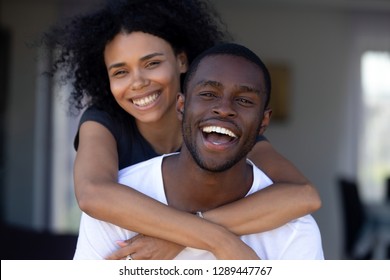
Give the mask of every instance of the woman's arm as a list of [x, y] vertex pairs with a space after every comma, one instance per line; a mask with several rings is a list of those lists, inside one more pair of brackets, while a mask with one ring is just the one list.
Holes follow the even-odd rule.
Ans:
[[[260, 160], [252, 160], [260, 167], [276, 182], [284, 182], [291, 178], [299, 182], [294, 185], [280, 183], [232, 204], [204, 213], [205, 218], [211, 222], [197, 218], [193, 215], [176, 210], [152, 199], [126, 186], [117, 183], [118, 165], [118, 158], [115, 140], [111, 133], [103, 126], [95, 122], [89, 121], [80, 126], [79, 145], [74, 168], [75, 192], [81, 210], [93, 217], [148, 236], [155, 237], [183, 245], [207, 250], [224, 259], [229, 259], [232, 252], [241, 245], [228, 230], [238, 235], [262, 231], [276, 227], [292, 219], [316, 210], [320, 204], [318, 196], [313, 186], [292, 166], [277, 153], [273, 149], [271, 145], [265, 141], [261, 141], [256, 145], [252, 154], [259, 155]], [[285, 172], [276, 172], [283, 169]], [[232, 244], [231, 247], [225, 244]]]
[[236, 234], [240, 235], [265, 231], [276, 228], [294, 219], [304, 215], [309, 214], [317, 210], [321, 207], [321, 201], [318, 192], [312, 184], [286, 159], [277, 152], [268, 141], [259, 141], [255, 146], [249, 155], [250, 159], [273, 180], [274, 184], [245, 198], [235, 202], [204, 213], [205, 218], [215, 223], [222, 225]]
[[[321, 205], [321, 201], [315, 188], [291, 163], [274, 150], [271, 144], [267, 141], [259, 141], [250, 154], [250, 159], [274, 180], [275, 184], [252, 195], [235, 202], [204, 213], [203, 214], [205, 218], [217, 224], [222, 225], [231, 231], [238, 235], [264, 231], [276, 228], [295, 218], [299, 217], [317, 210]], [[135, 259], [170, 259], [177, 255], [184, 247], [158, 239], [146, 237], [141, 238], [137, 237], [132, 240], [121, 243], [121, 248], [108, 257], [110, 259], [120, 259], [131, 253]], [[165, 254], [161, 255], [162, 250]]]
[[257, 258], [255, 253], [235, 235], [223, 227], [199, 218], [194, 215], [176, 210], [142, 194], [129, 187], [116, 183], [118, 174], [118, 160], [116, 144], [114, 138], [107, 128], [97, 122], [87, 121], [81, 125], [79, 133], [79, 144], [74, 167], [74, 173], [75, 191], [80, 209], [92, 217], [115, 224], [121, 227], [150, 236], [159, 238], [187, 246], [207, 250], [214, 253], [217, 258], [226, 259], [241, 258], [239, 259]]

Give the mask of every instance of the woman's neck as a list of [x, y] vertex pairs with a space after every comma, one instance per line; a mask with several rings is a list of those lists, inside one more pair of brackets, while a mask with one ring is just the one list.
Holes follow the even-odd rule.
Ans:
[[141, 134], [151, 145], [155, 151], [159, 154], [165, 154], [175, 152], [180, 148], [182, 144], [181, 121], [178, 120], [176, 113], [174, 110], [174, 114], [166, 114], [163, 118], [156, 122], [142, 123], [136, 120], [137, 126]]

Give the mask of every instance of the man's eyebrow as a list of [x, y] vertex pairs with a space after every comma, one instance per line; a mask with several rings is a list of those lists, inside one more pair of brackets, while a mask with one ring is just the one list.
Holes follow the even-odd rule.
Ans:
[[238, 92], [252, 92], [254, 93], [259, 94], [263, 91], [262, 90], [255, 87], [250, 86], [246, 85], [237, 85], [236, 88]]
[[211, 86], [217, 88], [222, 88], [223, 86], [223, 84], [219, 82], [212, 80], [202, 80], [198, 82], [197, 82], [195, 86], [198, 87], [202, 87]]
[[[203, 87], [210, 86], [216, 88], [223, 88], [224, 86], [223, 84], [217, 81], [211, 80], [200, 80], [196, 85], [196, 87]], [[248, 85], [237, 85], [236, 84], [235, 89], [237, 92], [250, 92], [254, 93], [259, 94], [263, 91], [262, 90]]]
[[[160, 53], [156, 52], [144, 56], [140, 58], [140, 61], [144, 61], [148, 60], [157, 56], [164, 56], [164, 53]], [[118, 62], [120, 63], [115, 63], [109, 66], [108, 69], [109, 70], [113, 69], [114, 68], [118, 68], [122, 67], [126, 65], [124, 62]]]

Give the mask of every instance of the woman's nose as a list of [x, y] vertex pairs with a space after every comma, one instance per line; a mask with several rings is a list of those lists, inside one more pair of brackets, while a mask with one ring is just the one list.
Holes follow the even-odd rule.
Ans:
[[144, 76], [141, 71], [135, 71], [132, 73], [131, 84], [131, 89], [134, 90], [139, 90], [145, 87], [145, 86], [149, 85], [150, 81], [145, 77]]

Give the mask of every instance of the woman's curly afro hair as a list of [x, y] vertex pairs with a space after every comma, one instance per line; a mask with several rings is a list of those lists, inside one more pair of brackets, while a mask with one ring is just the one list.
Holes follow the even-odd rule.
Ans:
[[130, 33], [134, 31], [140, 31], [157, 36], [167, 41], [176, 53], [183, 51], [187, 54], [189, 63], [200, 53], [206, 49], [220, 42], [227, 40], [229, 36], [224, 24], [212, 6], [206, 1], [198, 0], [108, 0], [106, 4], [96, 11], [75, 17], [64, 24], [54, 27], [44, 34], [44, 42], [52, 50], [57, 51], [51, 74], [58, 73], [60, 81], [72, 83], [73, 88], [69, 98], [71, 111], [79, 111], [86, 106], [93, 105], [112, 114], [125, 113], [116, 102], [110, 91], [108, 76], [104, 62], [104, 51], [106, 44], [112, 40], [118, 33], [123, 32]]

